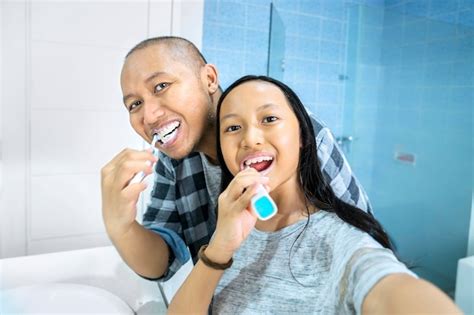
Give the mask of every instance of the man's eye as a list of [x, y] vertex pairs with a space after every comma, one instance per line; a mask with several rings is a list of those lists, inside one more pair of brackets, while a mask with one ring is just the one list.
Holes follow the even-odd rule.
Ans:
[[275, 121], [279, 119], [275, 116], [268, 116], [264, 118], [263, 121], [265, 123], [270, 123]]
[[128, 106], [129, 113], [130, 112], [131, 112], [135, 110], [136, 108], [142, 104], [142, 101], [137, 101], [132, 103]]
[[169, 83], [165, 82], [161, 83], [160, 83], [156, 85], [154, 89], [155, 93], [159, 92], [166, 88], [168, 85], [169, 87]]
[[234, 125], [232, 125], [225, 129], [225, 132], [231, 132], [236, 131], [240, 129], [240, 126]]

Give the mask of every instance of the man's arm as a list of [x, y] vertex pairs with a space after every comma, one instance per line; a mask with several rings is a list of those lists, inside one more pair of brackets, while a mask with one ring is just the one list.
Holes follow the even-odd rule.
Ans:
[[132, 270], [143, 277], [151, 279], [156, 279], [162, 277], [168, 268], [169, 254], [169, 249], [166, 243], [160, 235], [152, 231], [148, 230], [135, 221], [130, 228], [125, 234], [114, 237], [113, 235], [109, 234], [114, 245], [122, 258]]
[[141, 226], [135, 219], [137, 211], [136, 206], [140, 193], [146, 189], [146, 182], [130, 184], [131, 177], [142, 170], [147, 175], [153, 172], [151, 165], [158, 160], [150, 152], [125, 149], [102, 168], [101, 175], [102, 205], [102, 213], [107, 233], [123, 259], [136, 273], [148, 278], [157, 278], [162, 276], [168, 268], [169, 250], [167, 245], [161, 236]]
[[452, 301], [448, 296], [429, 282], [412, 277], [408, 275], [400, 274], [392, 274], [380, 280], [367, 295], [362, 305], [362, 313], [365, 314], [463, 314]]

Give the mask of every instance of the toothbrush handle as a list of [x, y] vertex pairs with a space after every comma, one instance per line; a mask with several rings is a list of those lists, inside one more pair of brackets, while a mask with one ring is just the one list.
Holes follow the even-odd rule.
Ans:
[[129, 185], [131, 184], [140, 183], [145, 177], [145, 173], [142, 171], [138, 173], [130, 180]]
[[[146, 176], [144, 172], [142, 171], [141, 171], [134, 176], [129, 183], [129, 185], [141, 182]], [[152, 141], [149, 148], [152, 149], [152, 153], [156, 156], [157, 154], [157, 150], [155, 146], [155, 145], [158, 140], [158, 135], [154, 133]], [[148, 164], [151, 165], [151, 163]]]

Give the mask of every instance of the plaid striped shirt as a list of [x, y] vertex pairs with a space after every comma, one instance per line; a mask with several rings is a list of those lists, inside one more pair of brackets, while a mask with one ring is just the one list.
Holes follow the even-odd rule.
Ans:
[[[218, 196], [216, 189], [208, 189], [206, 182], [214, 181], [220, 184], [220, 172], [211, 172], [203, 154], [195, 152], [180, 160], [174, 160], [161, 153], [155, 168], [155, 180], [150, 203], [143, 217], [143, 226], [161, 235], [170, 248], [169, 270], [158, 280], [165, 281], [174, 275], [177, 270], [192, 256], [194, 264], [197, 260], [197, 253], [201, 246], [208, 243], [216, 227], [216, 220], [215, 207]], [[370, 205], [366, 193], [353, 174], [347, 161], [337, 144], [330, 130], [312, 115], [311, 115], [316, 137], [317, 153], [325, 180], [329, 182], [336, 196], [346, 202], [371, 213]]]

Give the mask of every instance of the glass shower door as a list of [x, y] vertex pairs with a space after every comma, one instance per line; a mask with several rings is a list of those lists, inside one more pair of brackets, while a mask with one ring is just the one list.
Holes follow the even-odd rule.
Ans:
[[394, 12], [381, 8], [354, 6], [348, 11], [348, 29], [345, 82], [344, 133], [346, 141], [351, 136], [352, 143], [346, 144], [346, 153], [352, 167], [368, 193], [376, 216], [392, 237], [402, 260], [413, 268], [418, 275], [431, 281], [452, 296], [455, 286], [457, 261], [466, 256], [471, 212], [473, 171], [473, 140], [472, 128], [474, 97], [474, 30], [469, 27]]
[[285, 65], [285, 27], [281, 18], [273, 3], [270, 3], [270, 20], [269, 43], [268, 59], [267, 70], [267, 75], [274, 78], [282, 81], [283, 80]]

